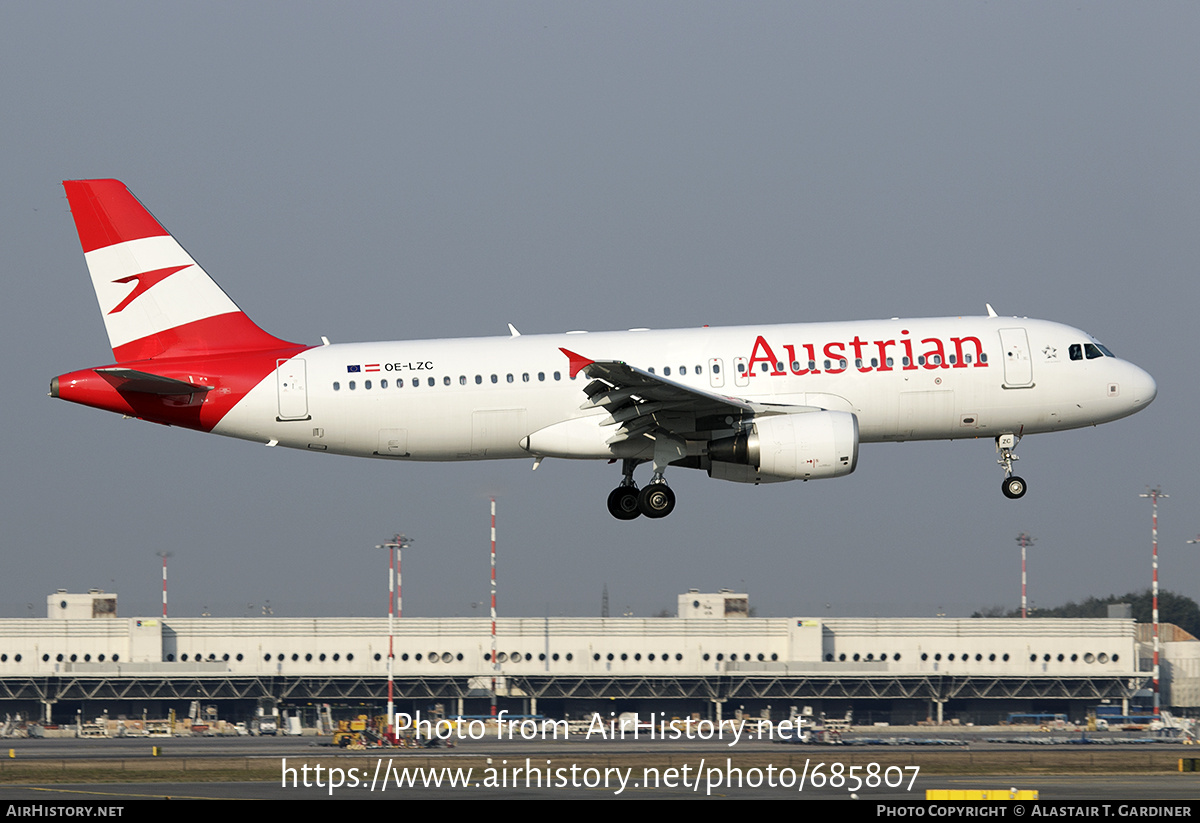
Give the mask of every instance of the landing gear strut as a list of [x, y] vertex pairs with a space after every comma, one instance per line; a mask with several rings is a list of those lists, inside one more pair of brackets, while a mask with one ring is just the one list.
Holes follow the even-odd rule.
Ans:
[[997, 437], [997, 450], [1001, 455], [997, 462], [1005, 470], [1005, 478], [1002, 485], [1003, 494], [1010, 499], [1019, 499], [1025, 495], [1027, 488], [1025, 481], [1021, 478], [1012, 474], [1013, 464], [1018, 458], [1013, 452], [1020, 439], [1019, 435], [1013, 434], [1004, 434]]
[[633, 471], [639, 461], [631, 459], [626, 459], [621, 462], [624, 477], [620, 485], [609, 494], [607, 503], [610, 514], [620, 520], [633, 520], [642, 514], [639, 502], [640, 497], [638, 488], [633, 479]]

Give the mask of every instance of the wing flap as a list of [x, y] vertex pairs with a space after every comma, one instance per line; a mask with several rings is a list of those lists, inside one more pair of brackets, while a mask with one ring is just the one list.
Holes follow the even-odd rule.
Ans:
[[610, 445], [638, 437], [662, 432], [686, 438], [698, 434], [697, 429], [732, 428], [737, 422], [761, 416], [821, 410], [816, 407], [754, 403], [681, 383], [649, 372], [620, 361], [595, 361], [562, 347], [570, 362], [572, 374], [581, 373], [592, 380], [582, 389], [587, 398], [580, 410], [603, 409], [610, 416], [600, 425], [617, 427], [613, 436], [606, 443]]

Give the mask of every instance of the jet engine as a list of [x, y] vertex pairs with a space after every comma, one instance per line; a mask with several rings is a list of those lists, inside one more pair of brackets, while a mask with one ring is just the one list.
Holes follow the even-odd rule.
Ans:
[[732, 436], [710, 441], [707, 450], [710, 477], [737, 482], [759, 483], [839, 477], [852, 473], [856, 467], [859, 441], [858, 421], [854, 414], [840, 411], [817, 411], [757, 417], [750, 427]]

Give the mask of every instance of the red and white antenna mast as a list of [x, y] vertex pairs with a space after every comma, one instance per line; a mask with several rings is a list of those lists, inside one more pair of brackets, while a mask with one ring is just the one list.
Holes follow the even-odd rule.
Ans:
[[1021, 618], [1027, 618], [1027, 580], [1026, 549], [1035, 542], [1035, 538], [1031, 537], [1028, 533], [1022, 532], [1017, 536], [1016, 540], [1021, 547]]
[[496, 506], [495, 499], [491, 497], [490, 502], [491, 521], [490, 526], [490, 557], [491, 561], [490, 584], [491, 618], [491, 652], [493, 667], [493, 675], [491, 685], [491, 716], [497, 716], [497, 699], [496, 695], [497, 679], [500, 670], [497, 652], [496, 619], [496, 529], [495, 523], [496, 515]]
[[1153, 695], [1154, 703], [1153, 712], [1156, 717], [1160, 714], [1160, 678], [1159, 657], [1160, 653], [1159, 630], [1158, 585], [1158, 559], [1157, 508], [1159, 499], [1168, 499], [1168, 495], [1162, 493], [1161, 488], [1157, 486], [1138, 496], [1142, 498], [1149, 498], [1152, 502], [1152, 612], [1153, 634]]
[[168, 615], [167, 575], [167, 559], [171, 556], [173, 556], [173, 552], [165, 551], [161, 551], [156, 553], [162, 560], [162, 617], [165, 619]]
[[400, 565], [398, 557], [402, 557], [402, 548], [412, 545], [413, 540], [397, 533], [392, 541], [375, 546], [379, 549], [385, 548], [389, 550], [389, 584], [388, 627], [389, 641], [387, 666], [388, 688], [387, 717], [386, 725], [388, 738], [394, 742], [393, 724], [394, 720], [394, 622], [399, 598], [398, 574]]

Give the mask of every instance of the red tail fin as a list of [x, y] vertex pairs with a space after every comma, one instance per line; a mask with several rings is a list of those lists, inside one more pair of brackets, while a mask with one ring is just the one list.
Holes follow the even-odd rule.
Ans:
[[165, 356], [199, 355], [284, 348], [295, 345], [268, 334], [250, 320], [120, 181], [112, 180], [64, 181], [64, 186], [115, 357], [119, 363]]

